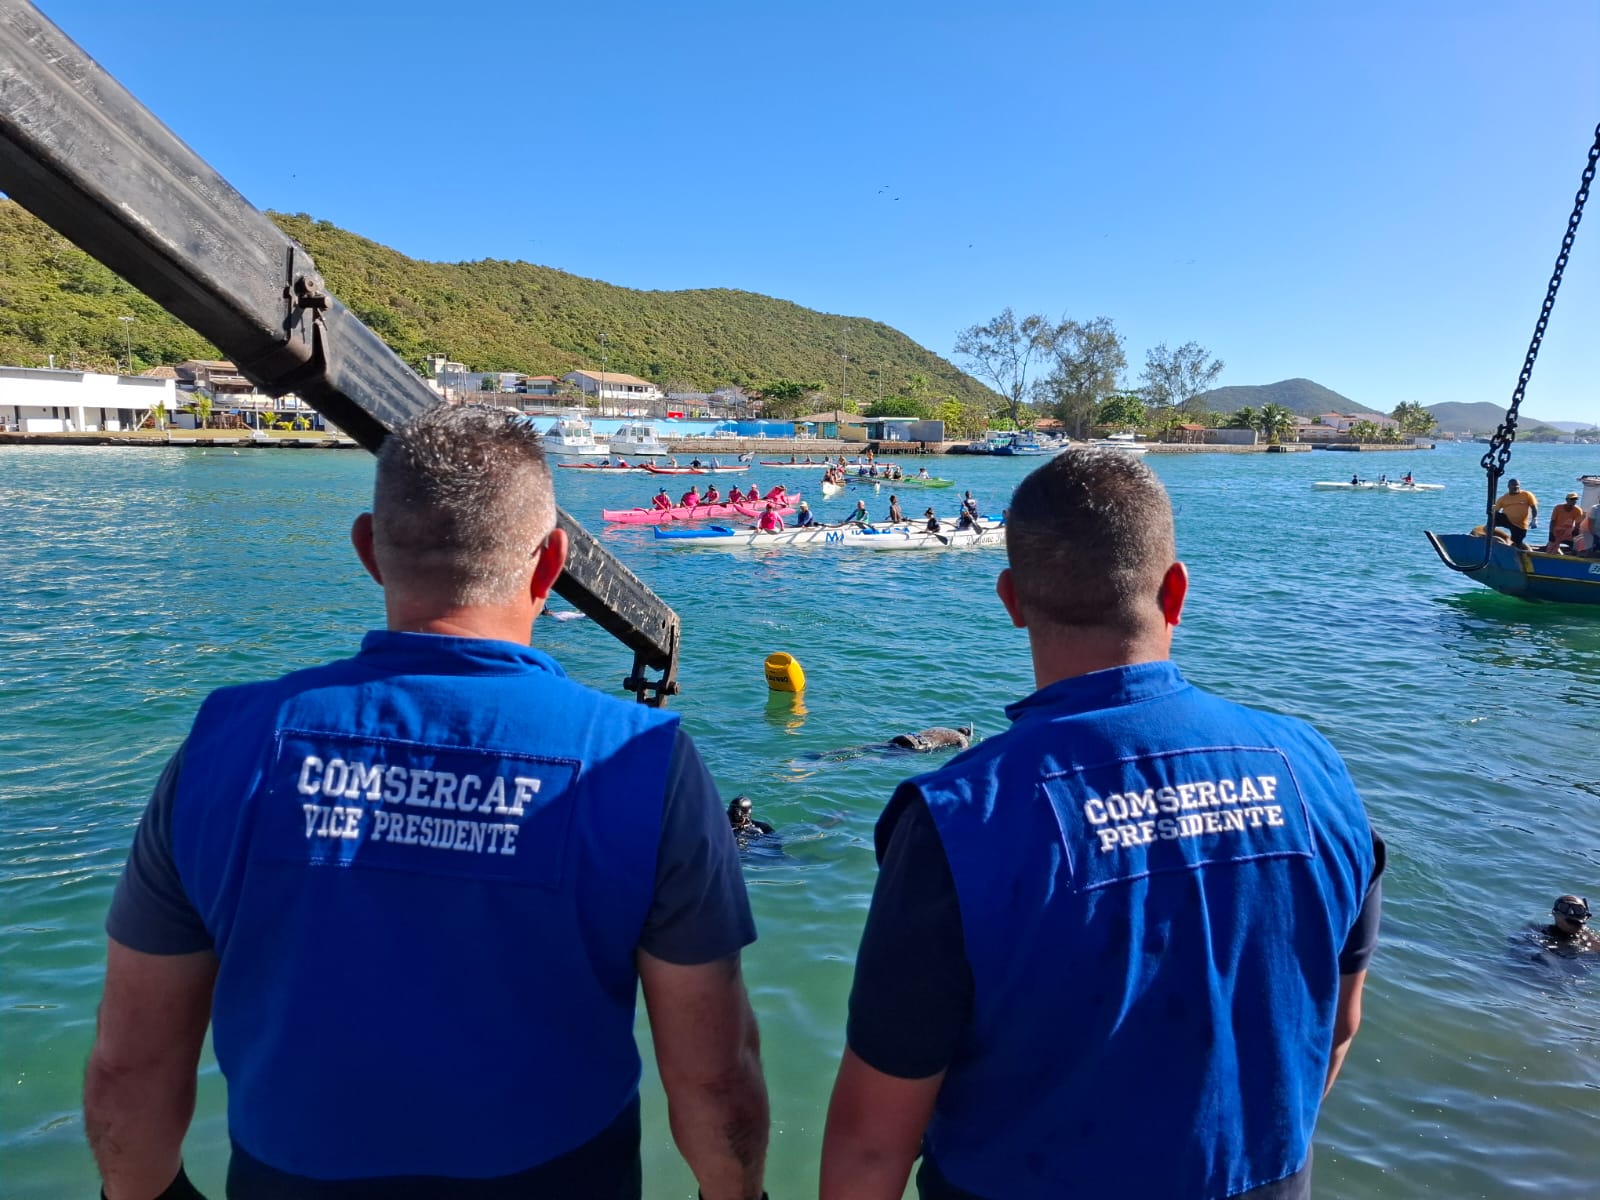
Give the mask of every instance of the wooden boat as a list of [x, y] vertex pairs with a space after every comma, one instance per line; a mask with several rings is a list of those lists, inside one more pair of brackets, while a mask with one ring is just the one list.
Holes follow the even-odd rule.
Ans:
[[[623, 510], [602, 510], [602, 518], [609, 523], [639, 524], [657, 524], [670, 521], [696, 521], [743, 517], [753, 521], [757, 519], [769, 501], [764, 499], [737, 503], [698, 504], [692, 507], [677, 505], [667, 509], [639, 507]], [[788, 516], [802, 497], [798, 493], [786, 497], [782, 504], [774, 504], [774, 510], [781, 516]]]
[[[1437, 534], [1426, 530], [1424, 535], [1443, 562], [1476, 581], [1504, 594], [1530, 600], [1600, 605], [1600, 559], [1579, 554], [1550, 554], [1534, 549], [1516, 547], [1496, 537], [1490, 537], [1486, 558], [1484, 535], [1477, 531], [1467, 534]], [[1600, 502], [1600, 475], [1580, 475], [1580, 506], [1588, 513]]]

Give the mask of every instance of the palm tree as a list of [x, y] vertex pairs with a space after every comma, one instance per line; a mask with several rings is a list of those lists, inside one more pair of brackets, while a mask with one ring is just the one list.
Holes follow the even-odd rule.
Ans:
[[1253, 407], [1246, 406], [1239, 409], [1229, 417], [1226, 427], [1232, 429], [1242, 429], [1255, 430], [1259, 428], [1259, 415]]
[[1257, 428], [1267, 436], [1269, 444], [1277, 444], [1295, 430], [1295, 413], [1280, 405], [1272, 403], [1263, 407], [1257, 415], [1258, 423]]

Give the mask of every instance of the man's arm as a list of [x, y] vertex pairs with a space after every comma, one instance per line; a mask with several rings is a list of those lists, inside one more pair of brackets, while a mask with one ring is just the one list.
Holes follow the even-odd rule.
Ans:
[[820, 1190], [821, 1200], [898, 1200], [903, 1194], [912, 1164], [921, 1152], [921, 1142], [944, 1079], [944, 1072], [922, 1079], [903, 1079], [875, 1070], [846, 1047], [829, 1106], [823, 1145]]
[[99, 1011], [95, 1043], [86, 1069], [84, 1101], [85, 1128], [109, 1200], [148, 1200], [161, 1195], [180, 1173], [182, 1144], [194, 1110], [197, 1065], [208, 1024], [217, 961], [212, 951], [167, 955], [142, 953], [109, 939], [104, 995]]
[[675, 1142], [695, 1176], [705, 1200], [756, 1200], [761, 1196], [769, 1129], [768, 1099], [761, 1066], [758, 1028], [742, 978], [738, 954], [712, 963], [684, 966], [666, 962], [641, 949], [636, 956], [652, 1032], [658, 1071], [668, 1099], [669, 1119]]
[[1361, 999], [1367, 973], [1364, 969], [1353, 974], [1341, 975], [1329, 1063], [1324, 1091], [1324, 1099], [1330, 1091], [1341, 1069], [1361, 1022]]

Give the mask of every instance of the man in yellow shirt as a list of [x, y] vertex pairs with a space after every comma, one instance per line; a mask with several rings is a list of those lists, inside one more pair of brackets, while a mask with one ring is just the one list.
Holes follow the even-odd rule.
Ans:
[[1522, 489], [1517, 479], [1511, 479], [1508, 484], [1508, 492], [1494, 503], [1494, 526], [1508, 529], [1513, 544], [1520, 547], [1524, 545], [1528, 528], [1537, 522], [1538, 504], [1536, 497], [1532, 493]]

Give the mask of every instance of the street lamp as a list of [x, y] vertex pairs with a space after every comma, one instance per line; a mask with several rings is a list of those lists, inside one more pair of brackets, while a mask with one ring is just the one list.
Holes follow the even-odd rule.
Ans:
[[602, 363], [602, 368], [599, 387], [597, 395], [597, 415], [604, 415], [604, 390], [607, 360], [607, 334], [603, 330], [599, 336], [600, 340]]
[[127, 374], [132, 376], [131, 341], [131, 323], [136, 319], [130, 315], [124, 315], [117, 318], [124, 324], [127, 355]]

